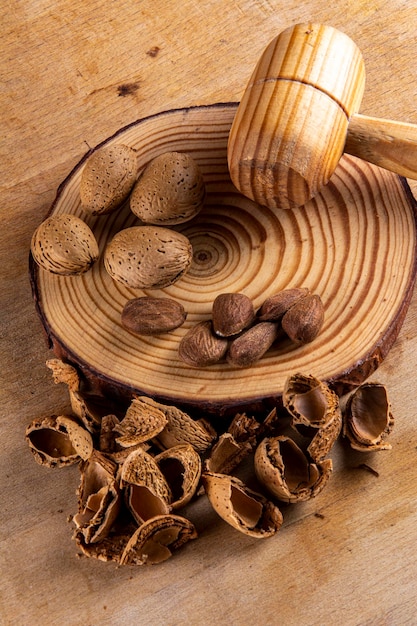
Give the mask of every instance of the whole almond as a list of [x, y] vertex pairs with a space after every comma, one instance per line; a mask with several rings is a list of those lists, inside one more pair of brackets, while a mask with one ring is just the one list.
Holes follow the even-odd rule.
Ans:
[[324, 307], [320, 297], [316, 294], [311, 294], [297, 301], [284, 315], [281, 323], [283, 329], [290, 339], [298, 343], [304, 344], [312, 341], [316, 338], [322, 327], [324, 319]]
[[182, 305], [178, 302], [169, 298], [159, 298], [147, 296], [143, 296], [128, 301], [123, 308], [121, 317], [122, 325], [130, 332], [134, 334], [151, 336], [168, 332], [177, 328], [183, 324], [187, 315]]
[[99, 250], [96, 238], [89, 226], [78, 217], [72, 214], [60, 214], [50, 216], [40, 224], [32, 235], [31, 246], [31, 253], [36, 263], [45, 270], [54, 274], [63, 275], [74, 275], [81, 274], [89, 270], [99, 257]]
[[104, 252], [104, 267], [113, 279], [131, 288], [145, 289], [162, 288], [172, 284], [181, 278], [189, 268], [192, 260], [192, 245], [186, 236], [179, 232], [164, 227], [143, 225], [129, 227], [117, 232], [107, 246]]
[[307, 288], [292, 288], [283, 290], [265, 300], [258, 312], [258, 319], [261, 321], [279, 321], [289, 308], [290, 309], [298, 301], [308, 295], [309, 291]]
[[195, 217], [202, 209], [205, 197], [205, 186], [202, 174], [195, 160], [188, 154], [176, 152], [168, 152], [160, 155], [151, 160], [134, 186], [130, 199], [130, 207], [133, 213], [145, 223], [165, 226], [183, 223]]
[[227, 360], [230, 364], [242, 367], [250, 366], [260, 359], [267, 351], [278, 337], [280, 333], [280, 329], [279, 324], [272, 322], [260, 322], [253, 326], [231, 342], [227, 355]]
[[213, 302], [212, 311], [212, 319], [214, 332], [221, 337], [229, 337], [239, 333], [251, 324], [255, 317], [255, 312], [252, 302], [249, 297], [241, 293], [224, 293], [217, 296]]
[[110, 213], [120, 206], [128, 196], [137, 178], [137, 159], [136, 152], [127, 145], [104, 145], [94, 151], [88, 158], [82, 172], [80, 184], [80, 195], [82, 207], [86, 212], [96, 215]]
[[211, 321], [209, 320], [200, 322], [193, 326], [182, 339], [179, 346], [179, 357], [186, 363], [195, 367], [204, 367], [216, 363], [225, 355], [228, 345], [227, 339], [222, 338], [214, 334]]

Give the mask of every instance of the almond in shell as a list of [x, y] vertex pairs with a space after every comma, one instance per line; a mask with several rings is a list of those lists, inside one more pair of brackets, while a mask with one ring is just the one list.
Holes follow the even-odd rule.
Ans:
[[31, 254], [36, 263], [43, 269], [53, 274], [68, 276], [82, 274], [89, 270], [99, 257], [99, 248], [95, 237], [89, 226], [80, 218], [72, 214], [59, 214], [51, 216], [39, 225], [33, 234], [31, 241]]
[[121, 144], [103, 145], [94, 151], [86, 160], [81, 176], [80, 189], [81, 204], [84, 211], [96, 215], [108, 214], [118, 208], [126, 199], [130, 193], [137, 178], [137, 158], [135, 150], [128, 146]]
[[141, 219], [143, 223], [163, 226], [180, 224], [189, 220], [196, 216], [203, 207], [205, 196], [205, 186], [202, 174], [195, 160], [189, 154], [177, 152], [168, 152], [157, 156], [147, 165], [134, 187], [130, 199], [130, 207], [133, 213]]
[[143, 289], [154, 289], [167, 287], [180, 279], [188, 270], [192, 260], [192, 245], [186, 236], [171, 229], [158, 226], [133, 226], [119, 231], [108, 244], [104, 252], [104, 266], [111, 277], [118, 282], [130, 288]]

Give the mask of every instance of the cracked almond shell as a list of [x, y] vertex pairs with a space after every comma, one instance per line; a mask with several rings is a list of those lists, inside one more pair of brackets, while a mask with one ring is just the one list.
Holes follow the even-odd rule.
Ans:
[[79, 375], [75, 367], [57, 358], [51, 358], [46, 361], [46, 366], [52, 371], [53, 380], [55, 384], [63, 383], [67, 385], [69, 390], [76, 391], [80, 391], [80, 380]]
[[205, 468], [211, 472], [225, 474], [230, 474], [252, 450], [252, 444], [248, 441], [237, 442], [231, 433], [228, 432], [220, 434], [219, 438], [212, 448], [208, 457], [205, 462]]
[[210, 503], [219, 516], [234, 528], [242, 533], [255, 538], [266, 538], [275, 534], [281, 527], [283, 520], [282, 515], [278, 507], [268, 500], [262, 495], [250, 489], [237, 477], [211, 472], [203, 472], [203, 484]]
[[296, 431], [311, 439], [307, 450], [314, 462], [322, 461], [329, 453], [340, 433], [342, 428], [342, 416], [339, 399], [336, 393], [331, 390], [328, 385], [311, 375], [297, 373], [288, 377], [284, 386], [283, 397], [283, 403], [291, 417], [291, 425]]
[[375, 382], [361, 384], [348, 399], [345, 410], [343, 430], [344, 435], [349, 439], [351, 447], [360, 451], [367, 451], [391, 449], [391, 444], [385, 440], [391, 432], [394, 424], [394, 418], [391, 411], [391, 406], [385, 386]]
[[93, 442], [90, 434], [74, 417], [67, 415], [53, 415], [33, 419], [26, 429], [26, 440], [35, 459], [39, 464], [49, 467], [60, 467], [74, 464], [89, 458], [93, 451]]
[[180, 444], [191, 444], [198, 453], [202, 454], [207, 451], [217, 436], [210, 424], [203, 419], [195, 420], [185, 412], [173, 405], [165, 405], [150, 398], [140, 396], [147, 403], [156, 407], [164, 413], [167, 419], [167, 423], [164, 429], [160, 432], [156, 438], [156, 443], [163, 449], [167, 449]]
[[142, 524], [133, 534], [129, 540], [121, 556], [120, 561], [120, 565], [147, 565], [156, 564], [164, 561], [171, 557], [174, 551], [178, 550], [182, 546], [189, 541], [197, 537], [197, 533], [193, 523], [183, 517], [171, 514], [154, 517]]
[[92, 543], [87, 543], [81, 529], [75, 529], [73, 536], [76, 545], [80, 550], [82, 555], [87, 557], [96, 559], [103, 562], [113, 562], [119, 564], [121, 556], [126, 546], [138, 526], [133, 522], [119, 524], [117, 519], [109, 534], [98, 542]]
[[114, 431], [117, 435], [115, 441], [120, 445], [125, 448], [146, 442], [157, 436], [165, 427], [167, 423], [167, 419], [164, 413], [156, 406], [138, 397], [133, 399], [127, 410], [124, 418], [114, 426]]
[[307, 451], [314, 462], [322, 462], [330, 452], [339, 436], [342, 430], [343, 421], [341, 412], [340, 410], [336, 412], [334, 419], [325, 426], [317, 429], [311, 429], [313, 435], [307, 448]]
[[170, 448], [162, 452], [155, 457], [155, 461], [163, 474], [171, 490], [172, 496], [172, 500], [170, 504], [173, 510], [178, 509], [189, 503], [196, 493], [200, 482], [202, 467], [200, 455], [196, 451], [190, 444], [182, 444]]
[[306, 375], [299, 373], [295, 373], [287, 378], [284, 386], [283, 395], [283, 404], [292, 417], [291, 423], [293, 427], [307, 427], [320, 428], [329, 424], [340, 411], [338, 396], [324, 383], [312, 375]]
[[120, 473], [120, 484], [125, 492], [125, 498], [129, 508], [136, 520], [140, 523], [161, 514], [167, 514], [170, 510], [170, 504], [173, 498], [171, 490], [164, 476], [154, 458], [140, 447], [129, 454], [123, 463]]
[[305, 501], [318, 495], [327, 483], [332, 470], [332, 459], [326, 459], [318, 463], [311, 463], [302, 450], [291, 438], [284, 436], [265, 438], [258, 446], [255, 453], [254, 462], [255, 473], [258, 479], [272, 495], [280, 500], [290, 503]]
[[120, 511], [121, 503], [121, 496], [119, 486], [116, 477], [117, 465], [98, 451], [94, 451], [90, 458], [80, 466], [81, 474], [81, 480], [78, 492], [79, 498], [79, 511], [73, 518], [78, 534], [83, 536], [83, 540], [86, 544], [100, 542], [109, 534]]

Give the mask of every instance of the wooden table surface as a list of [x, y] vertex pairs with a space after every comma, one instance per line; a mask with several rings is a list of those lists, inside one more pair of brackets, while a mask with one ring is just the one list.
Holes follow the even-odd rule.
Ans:
[[[35, 416], [68, 410], [67, 391], [54, 383], [44, 361], [50, 357], [32, 300], [28, 276], [28, 253], [32, 232], [46, 214], [61, 181], [87, 150], [126, 124], [158, 111], [191, 105], [239, 100], [252, 68], [266, 44], [285, 27], [303, 21], [325, 22], [343, 30], [363, 49], [368, 78], [361, 113], [417, 123], [417, 0], [348, 0], [288, 2], [281, 0], [125, 0], [120, 2], [68, 0], [11, 0], [1, 3], [0, 104], [2, 131], [0, 162], [1, 206], [0, 210], [1, 432], [0, 621], [1, 625], [54, 624], [74, 625], [179, 624], [357, 625], [394, 626], [417, 623], [417, 561], [414, 555], [417, 535], [417, 425], [415, 390], [417, 359], [417, 294], [413, 298], [403, 328], [388, 357], [373, 377], [387, 385], [396, 419], [391, 451], [363, 455], [350, 453], [341, 445], [334, 452], [335, 473], [326, 489], [315, 500], [286, 509], [284, 526], [275, 537], [261, 541], [242, 536], [215, 516], [203, 499], [198, 504], [199, 538], [165, 563], [154, 567], [120, 568], [91, 559], [77, 558], [68, 516], [75, 512], [78, 468], [52, 471], [36, 465], [24, 440], [25, 427]], [[360, 467], [365, 462], [375, 473]]]

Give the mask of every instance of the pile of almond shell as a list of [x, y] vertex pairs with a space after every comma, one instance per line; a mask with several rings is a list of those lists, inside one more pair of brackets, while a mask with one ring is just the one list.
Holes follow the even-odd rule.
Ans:
[[[42, 466], [54, 468], [78, 464], [80, 471], [77, 510], [71, 519], [75, 527], [73, 537], [78, 548], [86, 556], [123, 565], [148, 565], [163, 562], [199, 533], [191, 519], [193, 502], [204, 495], [220, 517], [238, 531], [251, 537], [266, 538], [275, 535], [284, 522], [279, 503], [297, 503], [316, 497], [328, 483], [333, 467], [329, 452], [342, 432], [355, 450], [372, 451], [391, 448], [386, 439], [393, 427], [393, 416], [385, 387], [377, 383], [364, 383], [351, 394], [342, 413], [338, 396], [323, 382], [313, 376], [297, 373], [288, 377], [283, 394], [283, 407], [277, 407], [264, 416], [238, 413], [217, 433], [211, 419], [195, 419], [177, 407], [160, 403], [148, 397], [135, 397], [121, 415], [118, 407], [89, 393], [75, 367], [58, 359], [51, 359], [47, 362], [55, 383], [64, 383], [68, 389], [71, 406], [71, 414], [36, 418], [26, 428], [26, 439], [35, 460]], [[256, 489], [249, 487], [238, 475], [242, 463], [249, 467]]]

